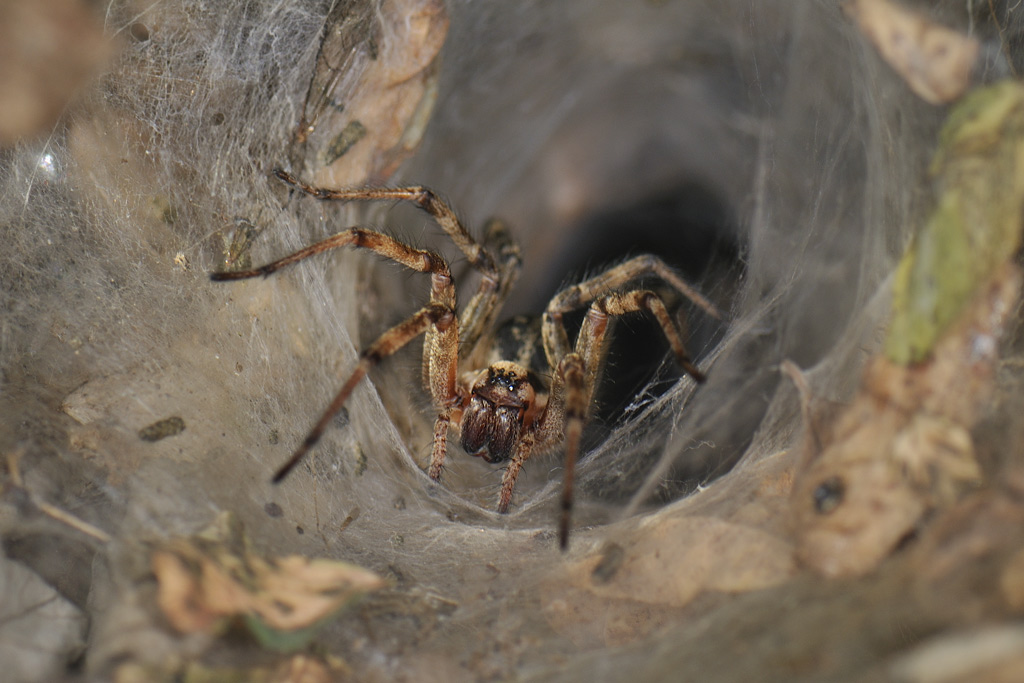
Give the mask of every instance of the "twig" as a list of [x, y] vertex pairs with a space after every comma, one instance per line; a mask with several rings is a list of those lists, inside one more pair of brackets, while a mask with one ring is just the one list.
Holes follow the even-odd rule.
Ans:
[[63, 510], [40, 499], [25, 487], [20, 473], [19, 462], [23, 454], [22, 449], [7, 454], [7, 469], [13, 486], [26, 494], [30, 502], [44, 514], [82, 533], [105, 543], [111, 541], [112, 537], [102, 530], [86, 522]]

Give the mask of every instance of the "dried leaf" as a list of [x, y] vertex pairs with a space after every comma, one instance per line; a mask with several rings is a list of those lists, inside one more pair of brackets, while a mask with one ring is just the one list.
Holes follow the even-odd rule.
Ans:
[[375, 20], [373, 3], [357, 0], [338, 0], [325, 20], [324, 32], [313, 73], [309, 86], [301, 121], [296, 134], [295, 143], [301, 145], [318, 128], [322, 116], [331, 108], [339, 105], [334, 103], [334, 97], [352, 87], [351, 83], [346, 84], [345, 79], [358, 72], [359, 63], [371, 57], [379, 38], [379, 26]]
[[1021, 244], [1021, 217], [1024, 206], [1024, 86], [1008, 80], [974, 92], [952, 111], [940, 135], [940, 144], [931, 168], [938, 192], [937, 207], [905, 253], [895, 273], [891, 322], [884, 353], [869, 364], [860, 390], [852, 404], [834, 422], [830, 435], [802, 462], [817, 459], [801, 475], [794, 494], [795, 523], [801, 560], [827, 575], [857, 575], [871, 570], [909, 534], [928, 511], [953, 503], [964, 489], [981, 480], [970, 433], [992, 393], [1002, 327], [1017, 305], [1022, 275], [1012, 261]]
[[969, 85], [971, 72], [979, 51], [978, 42], [955, 31], [932, 22], [927, 17], [905, 9], [887, 0], [849, 0], [843, 4], [844, 11], [857, 22], [860, 29], [876, 48], [884, 60], [903, 78], [914, 93], [929, 103], [938, 105], [950, 102], [961, 96]]
[[794, 490], [794, 522], [800, 560], [829, 577], [859, 575], [872, 570], [916, 527], [928, 511], [950, 505], [967, 489], [978, 483], [981, 476], [969, 433], [993, 392], [998, 340], [1004, 323], [1017, 304], [1022, 274], [1011, 262], [1003, 266], [936, 346], [929, 362], [907, 366], [896, 364], [881, 355], [871, 360], [858, 394], [827, 431], [821, 452], [803, 460], [813, 461], [800, 475]]
[[288, 650], [303, 646], [323, 622], [356, 598], [383, 585], [383, 580], [374, 573], [344, 562], [295, 556], [279, 558], [262, 558], [250, 552], [238, 526], [223, 518], [215, 530], [196, 537], [173, 539], [153, 553], [150, 563], [159, 583], [158, 602], [165, 616], [174, 628], [183, 633], [220, 631], [236, 617], [243, 618], [259, 641], [271, 649]]
[[447, 34], [449, 19], [441, 0], [386, 0], [376, 12], [372, 4], [350, 1], [338, 3], [330, 14], [295, 143], [293, 164], [300, 165], [299, 158], [307, 159], [315, 185], [343, 187], [377, 184], [388, 178], [418, 145], [436, 101], [440, 51]]
[[1021, 242], [1020, 216], [1024, 205], [1024, 86], [1010, 80], [973, 92], [952, 111], [942, 131], [931, 172], [936, 181], [938, 200], [935, 210], [905, 254], [897, 270], [893, 288], [893, 314], [885, 349], [890, 360], [902, 364], [925, 361], [933, 346], [991, 277], [993, 273], [1017, 251]]

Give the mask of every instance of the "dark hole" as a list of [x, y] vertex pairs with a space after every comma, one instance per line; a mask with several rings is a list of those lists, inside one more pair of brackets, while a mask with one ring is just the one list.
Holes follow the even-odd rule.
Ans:
[[147, 42], [150, 38], [150, 30], [146, 25], [140, 22], [135, 22], [129, 27], [129, 32], [133, 39], [139, 42]]
[[823, 481], [816, 487], [812, 493], [814, 505], [816, 510], [819, 514], [828, 514], [835, 510], [843, 501], [845, 494], [845, 482], [839, 477], [830, 477]]
[[[569, 231], [558, 256], [551, 261], [548, 277], [533, 304], [533, 310], [543, 311], [548, 300], [565, 285], [581, 281], [637, 255], [648, 253], [658, 256], [727, 313], [729, 298], [740, 278], [738, 233], [726, 205], [713, 193], [696, 183], [685, 183], [628, 205], [616, 207], [592, 216]], [[603, 380], [597, 390], [594, 423], [612, 425], [622, 418], [644, 389], [651, 398], [665, 393], [683, 374], [659, 325], [650, 315], [634, 314], [614, 322]], [[655, 277], [628, 286], [650, 288], [663, 297], [673, 319], [682, 327], [684, 345], [700, 368], [700, 355], [723, 331], [722, 322], [712, 318]], [[582, 309], [568, 319], [569, 335], [575, 335], [586, 312]]]

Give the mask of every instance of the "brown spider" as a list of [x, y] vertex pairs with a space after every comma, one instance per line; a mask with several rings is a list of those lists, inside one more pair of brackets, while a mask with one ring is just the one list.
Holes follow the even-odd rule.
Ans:
[[[699, 383], [704, 378], [691, 361], [661, 298], [651, 290], [625, 288], [642, 276], [656, 275], [717, 319], [717, 309], [654, 255], [640, 255], [556, 294], [539, 321], [517, 317], [494, 330], [495, 317], [517, 277], [521, 264], [519, 251], [501, 222], [491, 221], [481, 245], [466, 230], [450, 208], [431, 191], [422, 187], [340, 190], [313, 187], [278, 169], [273, 173], [289, 186], [320, 200], [400, 200], [412, 202], [430, 214], [483, 277], [478, 288], [459, 317], [457, 313], [455, 285], [447, 262], [434, 252], [413, 248], [383, 233], [352, 227], [278, 260], [254, 269], [211, 273], [213, 281], [236, 280], [268, 275], [303, 259], [337, 247], [363, 247], [432, 278], [429, 303], [379, 337], [362, 353], [358, 364], [302, 444], [272, 478], [279, 483], [317, 442], [356, 386], [372, 367], [423, 333], [423, 380], [437, 410], [428, 476], [439, 481], [446, 454], [449, 428], [460, 433], [462, 449], [491, 463], [508, 461], [497, 505], [500, 513], [508, 511], [518, 473], [532, 453], [551, 451], [566, 439], [565, 469], [559, 529], [560, 547], [567, 547], [572, 501], [573, 475], [581, 434], [603, 361], [609, 317], [647, 310], [657, 319], [681, 367]], [[574, 344], [570, 345], [563, 315], [590, 305]], [[544, 358], [536, 350], [539, 336]], [[461, 373], [460, 360], [468, 367]]]

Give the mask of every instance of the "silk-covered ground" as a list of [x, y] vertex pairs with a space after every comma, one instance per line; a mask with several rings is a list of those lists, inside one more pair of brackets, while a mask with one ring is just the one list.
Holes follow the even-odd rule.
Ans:
[[[4, 59], [1, 100], [25, 103], [27, 125], [1, 129], [6, 147], [0, 157], [0, 450], [19, 464], [0, 501], [5, 556], [0, 565], [0, 664], [13, 681], [130, 679], [277, 667], [283, 658], [240, 633], [179, 635], [157, 605], [151, 551], [174, 536], [194, 536], [228, 511], [242, 522], [253, 553], [342, 559], [380, 574], [389, 585], [333, 619], [310, 647], [327, 672], [360, 680], [950, 680], [1013, 671], [1023, 634], [1014, 621], [1021, 511], [1014, 495], [986, 490], [930, 526], [867, 579], [837, 582], [813, 577], [794, 561], [788, 502], [801, 423], [796, 391], [778, 370], [784, 358], [805, 369], [822, 400], [848, 400], [887, 314], [886, 279], [929, 199], [925, 168], [945, 111], [917, 100], [831, 2], [483, 2], [407, 0], [381, 3], [143, 1], [107, 3], [99, 14], [70, 0], [49, 0], [47, 12], [0, 21], [1, 45], [58, 46], [51, 60]], [[698, 389], [682, 381], [654, 331], [624, 321], [578, 475], [575, 526], [569, 553], [557, 552], [554, 532], [562, 466], [556, 454], [529, 462], [508, 516], [493, 513], [502, 471], [452, 449], [442, 486], [425, 477], [433, 415], [420, 381], [418, 344], [371, 373], [306, 463], [278, 487], [268, 479], [305, 435], [367, 343], [426, 299], [426, 279], [363, 253], [332, 253], [265, 280], [212, 284], [208, 272], [246, 261], [263, 264], [351, 224], [369, 224], [450, 256], [465, 299], [475, 278], [427, 217], [406, 207], [339, 207], [291, 196], [269, 173], [279, 165], [325, 185], [423, 183], [445, 197], [474, 231], [491, 215], [505, 219], [522, 248], [526, 268], [506, 312], [539, 311], [555, 289], [630, 254], [653, 251], [677, 267], [727, 313], [721, 325], [689, 312], [690, 349], [710, 380]], [[1019, 26], [1003, 4], [943, 2], [932, 16], [983, 40], [994, 72], [1006, 72]], [[996, 406], [977, 437], [981, 455], [1009, 471], [1020, 446], [1016, 365], [1007, 362]], [[139, 431], [172, 418], [185, 425], [147, 441]], [[44, 502], [96, 527], [70, 526], [41, 511]], [[338, 68], [321, 71], [324, 33], [333, 37]], [[296, 136], [300, 120], [315, 113], [317, 127], [304, 143]], [[306, 97], [315, 78], [331, 96]]]

